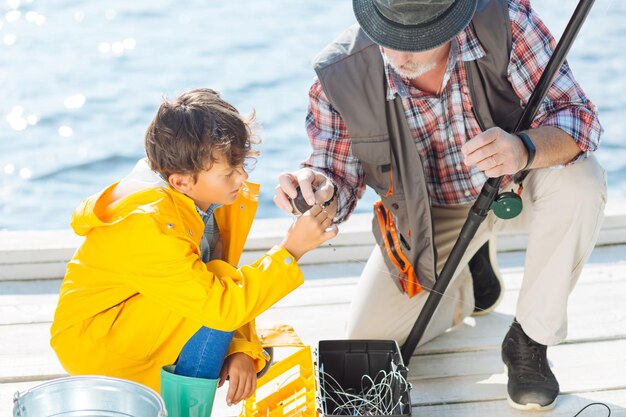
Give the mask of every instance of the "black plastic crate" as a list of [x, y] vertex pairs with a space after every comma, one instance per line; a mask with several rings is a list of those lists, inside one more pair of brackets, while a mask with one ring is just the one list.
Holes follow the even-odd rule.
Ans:
[[[320, 386], [320, 405], [324, 416], [329, 417], [352, 415], [343, 410], [337, 411], [337, 405], [345, 403], [347, 399], [351, 397], [334, 394], [335, 382], [339, 384], [345, 392], [359, 394], [363, 391], [368, 389], [368, 378], [362, 378], [366, 375], [373, 379], [381, 376], [380, 371], [390, 372], [398, 371], [406, 381], [408, 370], [404, 365], [398, 344], [393, 340], [328, 340], [319, 342], [318, 351], [318, 371]], [[394, 404], [393, 408], [388, 406], [389, 414], [365, 414], [375, 416], [387, 416], [398, 417], [411, 416], [410, 395], [410, 384], [403, 385], [397, 381], [389, 384], [391, 397], [387, 404]]]

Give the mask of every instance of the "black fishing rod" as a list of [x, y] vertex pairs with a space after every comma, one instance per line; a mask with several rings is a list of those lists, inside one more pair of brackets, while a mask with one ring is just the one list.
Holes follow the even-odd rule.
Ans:
[[[488, 179], [471, 209], [454, 246], [443, 268], [430, 292], [423, 308], [402, 348], [402, 355], [405, 365], [409, 364], [411, 357], [423, 335], [469, 244], [475, 235], [478, 228], [487, 216], [498, 193], [502, 177]], [[557, 72], [561, 67], [569, 50], [588, 14], [595, 0], [580, 0], [552, 55], [525, 108], [513, 131], [517, 132], [529, 128]], [[526, 176], [527, 172], [520, 172], [517, 178], [518, 183]]]

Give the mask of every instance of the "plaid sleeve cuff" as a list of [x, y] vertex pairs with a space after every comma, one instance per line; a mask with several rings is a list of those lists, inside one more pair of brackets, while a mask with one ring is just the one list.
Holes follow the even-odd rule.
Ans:
[[353, 212], [360, 197], [361, 197], [362, 193], [355, 192], [355, 188], [346, 183], [346, 181], [329, 171], [313, 167], [311, 168], [328, 176], [337, 187], [338, 205], [338, 210], [334, 220], [335, 223], [341, 223], [347, 220], [352, 212]]
[[[599, 147], [600, 139], [603, 129], [594, 110], [581, 106], [569, 106], [549, 115], [539, 124], [542, 126], [552, 126], [561, 129], [572, 137], [576, 142], [581, 151], [578, 156], [568, 163], [569, 164], [585, 159]], [[593, 104], [589, 104], [593, 109]]]

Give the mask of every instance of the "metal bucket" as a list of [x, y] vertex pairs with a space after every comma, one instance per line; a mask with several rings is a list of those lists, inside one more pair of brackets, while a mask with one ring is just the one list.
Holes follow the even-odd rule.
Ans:
[[77, 376], [56, 379], [41, 384], [23, 393], [17, 392], [14, 397], [13, 417], [166, 417], [167, 413], [163, 400], [155, 391], [141, 384], [122, 379], [100, 376]]

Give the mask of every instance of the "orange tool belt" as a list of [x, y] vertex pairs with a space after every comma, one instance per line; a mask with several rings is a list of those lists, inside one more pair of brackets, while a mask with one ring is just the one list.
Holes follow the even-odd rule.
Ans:
[[409, 297], [413, 297], [422, 291], [422, 287], [419, 283], [412, 264], [406, 257], [402, 251], [398, 234], [393, 218], [392, 214], [384, 207], [383, 203], [379, 199], [374, 205], [375, 212], [377, 217], [383, 240], [385, 250], [388, 256], [400, 273], [399, 280], [401, 286], [403, 290]]

